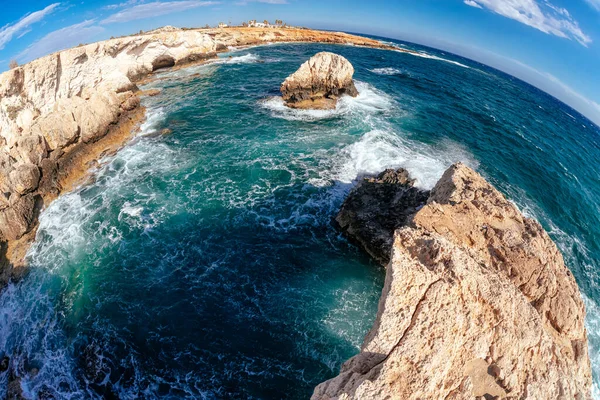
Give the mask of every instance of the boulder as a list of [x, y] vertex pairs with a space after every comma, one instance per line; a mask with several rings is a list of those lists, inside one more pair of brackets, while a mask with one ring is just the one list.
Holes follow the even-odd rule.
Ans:
[[28, 163], [26, 164], [22, 164], [16, 167], [10, 174], [10, 180], [13, 190], [20, 195], [22, 195], [34, 191], [38, 186], [40, 179], [40, 170], [36, 165]]
[[75, 102], [73, 99], [61, 99], [54, 105], [51, 113], [45, 114], [36, 120], [31, 127], [31, 131], [35, 135], [44, 137], [49, 150], [54, 150], [59, 148], [63, 148], [78, 141], [80, 129], [78, 125], [75, 121], [73, 116], [72, 109]]
[[306, 109], [326, 109], [335, 108], [338, 98], [345, 94], [355, 97], [358, 93], [353, 80], [354, 69], [351, 63], [345, 58], [339, 55], [327, 52], [321, 52], [312, 57], [302, 65], [295, 73], [286, 78], [280, 88], [284, 102], [288, 107]]
[[117, 121], [120, 111], [120, 103], [115, 93], [105, 93], [93, 91], [87, 100], [79, 97], [71, 98], [74, 102], [73, 115], [77, 124], [80, 128], [81, 139], [86, 143], [95, 141], [103, 136], [108, 132], [109, 126]]
[[[16, 159], [22, 160], [30, 163], [37, 164], [48, 155], [47, 147], [47, 143], [44, 138], [44, 137], [38, 134], [21, 135], [17, 140], [15, 148], [12, 151]], [[54, 129], [56, 129], [56, 125], [54, 125]]]
[[[394, 231], [385, 282], [375, 323], [365, 339], [360, 353], [343, 365], [339, 376], [321, 384], [314, 390], [313, 399], [426, 399], [430, 398], [461, 399], [483, 398], [488, 399], [520, 398], [541, 399], [591, 399], [591, 371], [584, 320], [585, 311], [578, 287], [555, 245], [538, 223], [521, 215], [517, 208], [473, 170], [459, 163], [449, 168], [432, 191], [426, 204]], [[372, 215], [379, 217], [376, 208], [371, 208]]]
[[20, 238], [31, 229], [33, 223], [35, 206], [36, 202], [36, 197], [31, 193], [21, 197], [15, 195], [11, 196], [11, 202], [10, 207], [0, 211], [0, 233], [5, 240], [15, 240]]

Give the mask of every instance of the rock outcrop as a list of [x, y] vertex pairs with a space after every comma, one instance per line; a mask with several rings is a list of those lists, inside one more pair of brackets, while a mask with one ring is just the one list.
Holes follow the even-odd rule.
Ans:
[[[376, 321], [366, 337], [360, 353], [343, 365], [340, 375], [317, 386], [312, 399], [504, 399], [590, 399], [591, 371], [584, 322], [585, 310], [577, 285], [556, 246], [538, 223], [523, 216], [513, 204], [474, 171], [459, 163], [447, 170], [430, 194], [427, 204], [395, 229], [386, 278]], [[352, 198], [367, 196], [364, 183], [346, 200], [369, 208], [369, 202]], [[353, 230], [346, 233], [368, 235], [357, 242], [372, 245], [371, 230]], [[377, 215], [377, 208], [362, 213]]]
[[410, 178], [408, 172], [404, 169], [388, 169], [377, 176], [363, 179], [354, 189], [351, 196], [347, 198], [336, 218], [337, 225], [349, 239], [356, 242], [381, 264], [386, 265], [390, 260], [390, 256], [393, 243], [393, 234], [396, 229], [407, 224], [407, 220], [415, 214], [418, 208], [424, 205], [427, 201], [430, 192], [418, 189], [413, 186], [415, 181]]
[[356, 97], [358, 93], [353, 80], [354, 68], [347, 59], [339, 55], [327, 52], [320, 52], [301, 65], [299, 69], [285, 80], [280, 88], [284, 102], [288, 107], [304, 109], [328, 109], [335, 108], [338, 98], [344, 94]]
[[[78, 47], [52, 54], [0, 74], [0, 249], [4, 252], [10, 249], [4, 242], [18, 240], [35, 229], [37, 208], [57, 196], [76, 171], [80, 173], [88, 168], [74, 165], [95, 158], [88, 154], [94, 147], [100, 155], [105, 142], [113, 146], [127, 137], [119, 129], [130, 129], [134, 120], [141, 115], [138, 89], [135, 83], [158, 69], [180, 66], [213, 58], [218, 52], [227, 50], [229, 46], [247, 46], [279, 41], [292, 42], [323, 42], [385, 48], [390, 47], [374, 40], [341, 33], [286, 28], [276, 29], [239, 28], [221, 29], [182, 29], [167, 27], [148, 33], [118, 38]], [[4, 254], [0, 254], [0, 268], [5, 265]], [[10, 262], [18, 264], [22, 262], [9, 255]]]

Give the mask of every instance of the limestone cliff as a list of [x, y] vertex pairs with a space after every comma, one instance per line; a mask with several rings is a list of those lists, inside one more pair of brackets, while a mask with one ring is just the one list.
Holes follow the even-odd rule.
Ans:
[[[8, 262], [18, 263], [24, 250], [16, 251], [12, 248], [15, 242], [34, 229], [38, 210], [53, 199], [77, 170], [87, 170], [85, 164], [103, 153], [108, 145], [116, 145], [125, 139], [139, 113], [139, 93], [135, 82], [160, 68], [183, 65], [215, 57], [217, 52], [227, 50], [228, 46], [246, 46], [278, 41], [293, 42], [323, 42], [385, 48], [390, 47], [373, 40], [341, 33], [284, 28], [180, 29], [167, 27], [149, 33], [119, 38], [82, 46], [52, 54], [6, 72], [0, 76], [0, 280], [5, 280]], [[7, 240], [10, 260], [4, 259]]]
[[346, 58], [330, 52], [320, 52], [301, 65], [299, 69], [287, 78], [282, 84], [280, 88], [284, 102], [288, 107], [306, 109], [328, 109], [335, 108], [338, 98], [344, 94], [356, 97], [358, 93], [353, 80], [354, 68]]
[[[366, 337], [361, 352], [343, 365], [340, 375], [317, 386], [312, 399], [471, 399], [475, 398], [554, 399], [590, 399], [591, 373], [584, 322], [585, 311], [577, 285], [557, 248], [539, 223], [523, 216], [513, 204], [474, 171], [459, 163], [448, 169], [429, 195], [428, 203], [394, 230], [386, 278], [375, 324]], [[382, 233], [381, 229], [346, 232], [365, 236], [358, 241], [370, 247], [375, 242], [368, 236]], [[354, 199], [354, 205], [367, 208], [369, 203]], [[365, 197], [364, 188], [350, 195], [349, 200], [358, 193]]]

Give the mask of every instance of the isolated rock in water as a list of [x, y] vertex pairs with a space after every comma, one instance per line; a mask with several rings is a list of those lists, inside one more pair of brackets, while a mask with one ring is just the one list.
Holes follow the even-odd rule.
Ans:
[[361, 352], [343, 365], [340, 375], [317, 386], [312, 399], [433, 399], [516, 398], [539, 399], [591, 399], [591, 372], [584, 321], [585, 311], [577, 285], [556, 246], [538, 223], [521, 215], [517, 208], [473, 170], [459, 163], [449, 168], [432, 191], [427, 204], [394, 233], [392, 250], [376, 321], [364, 341]]
[[347, 59], [339, 55], [327, 52], [321, 52], [312, 57], [306, 62], [293, 74], [288, 77], [281, 86], [281, 92], [286, 105], [293, 108], [312, 109], [325, 109], [334, 108], [340, 95], [346, 94], [355, 97], [358, 93], [353, 81], [354, 68]]
[[414, 183], [406, 170], [401, 168], [397, 170], [387, 169], [376, 177], [365, 178], [353, 189], [344, 202], [336, 218], [339, 228], [353, 241], [357, 243], [374, 258], [383, 265], [387, 264], [390, 259], [394, 231], [398, 228], [405, 225], [408, 218], [412, 216], [420, 206], [425, 204], [430, 192], [413, 187]]

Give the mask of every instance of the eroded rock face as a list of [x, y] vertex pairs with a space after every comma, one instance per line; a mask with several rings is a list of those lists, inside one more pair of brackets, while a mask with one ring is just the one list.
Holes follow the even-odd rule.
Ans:
[[394, 233], [391, 255], [376, 322], [365, 339], [361, 352], [344, 364], [339, 376], [321, 384], [315, 390], [313, 399], [472, 399], [476, 398], [571, 399], [591, 399], [591, 373], [584, 322], [585, 311], [577, 285], [555, 245], [538, 223], [522, 216], [519, 211], [477, 173], [462, 164], [456, 164], [447, 171], [432, 191], [427, 204]]
[[321, 52], [312, 57], [284, 81], [280, 88], [284, 102], [288, 107], [307, 109], [322, 109], [335, 108], [338, 98], [345, 94], [355, 97], [358, 93], [353, 80], [354, 68], [347, 59], [337, 54], [326, 52]]
[[44, 190], [58, 191], [56, 161], [71, 150], [84, 151], [82, 145], [100, 140], [119, 120], [121, 116], [136, 109], [140, 104], [134, 79], [160, 68], [188, 62], [189, 57], [198, 54], [214, 54], [218, 44], [207, 33], [174, 29], [104, 41], [67, 50], [35, 60], [30, 63], [0, 74], [0, 224], [0, 240], [14, 240], [30, 230], [35, 222], [32, 195], [47, 194]]

